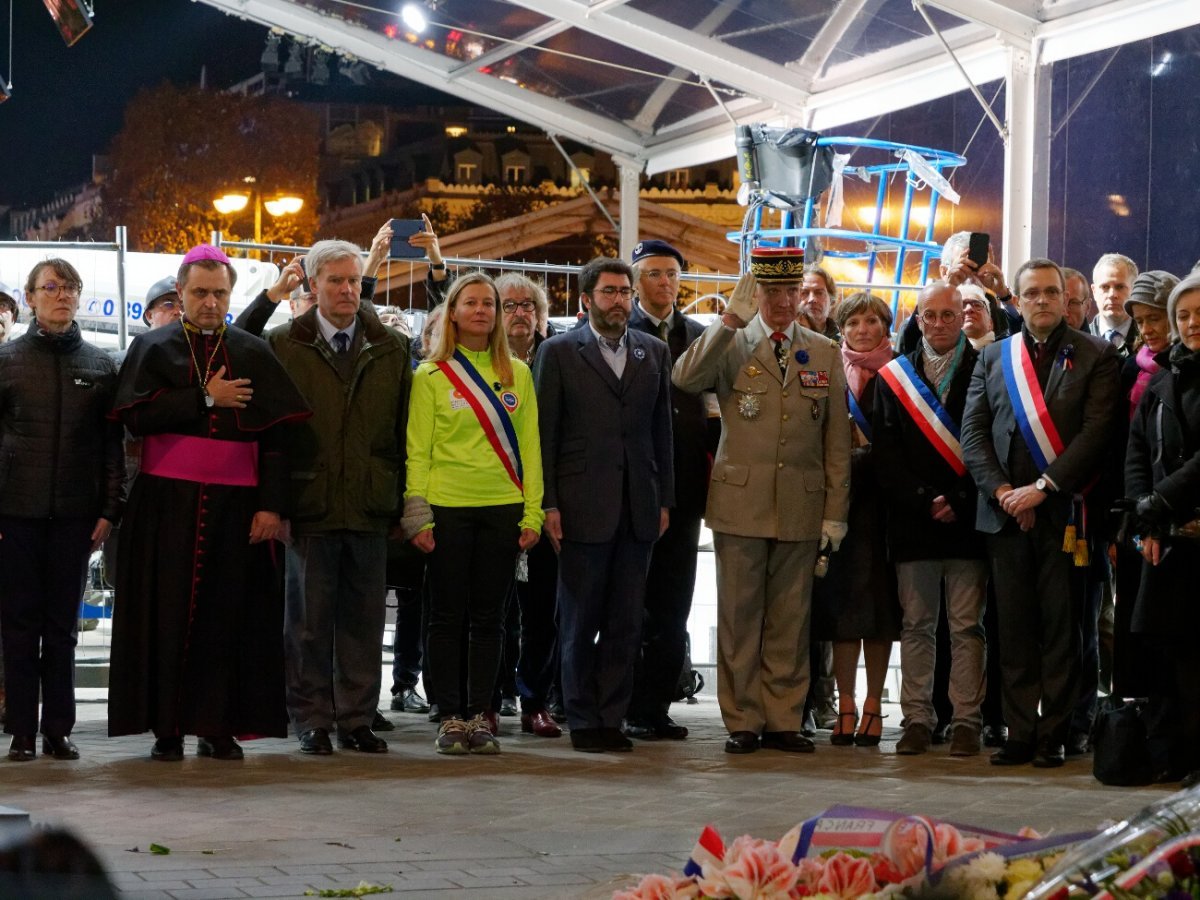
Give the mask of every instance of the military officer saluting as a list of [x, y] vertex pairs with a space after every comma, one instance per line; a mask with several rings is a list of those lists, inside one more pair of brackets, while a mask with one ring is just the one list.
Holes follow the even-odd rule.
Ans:
[[756, 248], [721, 320], [714, 321], [674, 365], [673, 382], [684, 391], [716, 390], [724, 422], [707, 501], [706, 520], [714, 535], [718, 588], [718, 697], [727, 731], [726, 752], [747, 753], [763, 748], [812, 753], [813, 743], [799, 733], [809, 682], [809, 630], [814, 569], [820, 548], [835, 550], [845, 535], [849, 496], [850, 451], [845, 379], [836, 343], [795, 323], [803, 271], [802, 251], [795, 248]]

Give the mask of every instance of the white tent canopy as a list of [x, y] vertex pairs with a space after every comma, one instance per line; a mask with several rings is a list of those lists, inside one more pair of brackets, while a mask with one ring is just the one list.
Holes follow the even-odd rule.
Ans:
[[1186, 0], [682, 0], [426, 0], [422, 5], [430, 24], [421, 36], [408, 32], [400, 17], [401, 0], [202, 0], [209, 5], [274, 28], [479, 105], [499, 110], [557, 136], [566, 137], [611, 153], [622, 169], [622, 253], [635, 243], [638, 175], [696, 166], [734, 155], [733, 121], [805, 126], [826, 133], [840, 126], [956, 93], [973, 84], [1006, 79], [1004, 253], [1006, 262], [1045, 252], [1050, 134], [1048, 64], [1200, 24], [1200, 1]]

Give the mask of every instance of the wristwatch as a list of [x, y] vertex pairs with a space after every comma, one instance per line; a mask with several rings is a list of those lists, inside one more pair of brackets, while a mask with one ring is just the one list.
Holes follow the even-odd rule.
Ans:
[[445, 261], [440, 263], [430, 263], [430, 268], [435, 271], [446, 271], [447, 267]]
[[1039, 477], [1034, 484], [1035, 488], [1044, 493], [1049, 493], [1052, 489], [1050, 482], [1044, 477]]

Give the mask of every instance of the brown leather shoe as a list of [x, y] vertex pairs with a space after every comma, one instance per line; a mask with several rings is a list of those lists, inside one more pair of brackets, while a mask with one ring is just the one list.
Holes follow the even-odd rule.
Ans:
[[521, 730], [525, 733], [531, 733], [539, 737], [554, 738], [561, 737], [563, 731], [544, 708], [535, 712], [521, 715]]

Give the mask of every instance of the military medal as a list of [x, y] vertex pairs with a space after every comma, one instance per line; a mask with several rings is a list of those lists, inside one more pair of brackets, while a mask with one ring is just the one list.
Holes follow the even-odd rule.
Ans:
[[760, 401], [758, 396], [750, 394], [743, 394], [739, 397], [738, 404], [738, 410], [740, 415], [746, 419], [754, 419], [759, 415], [760, 409]]
[[746, 369], [746, 373], [750, 378], [756, 377], [761, 374], [761, 370], [755, 366], [751, 365]]
[[812, 399], [811, 416], [814, 421], [820, 419], [820, 408], [818, 403], [816, 399]]

